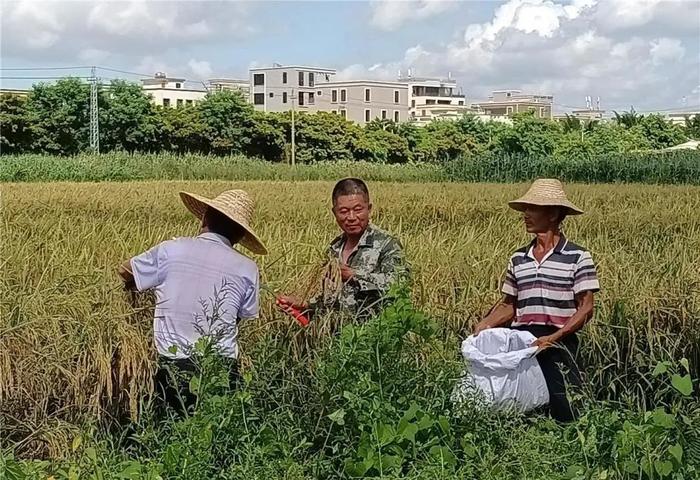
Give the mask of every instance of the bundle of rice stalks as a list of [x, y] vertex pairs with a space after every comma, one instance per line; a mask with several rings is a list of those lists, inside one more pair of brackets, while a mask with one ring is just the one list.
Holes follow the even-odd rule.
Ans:
[[300, 301], [300, 303], [307, 305], [311, 303], [328, 308], [333, 306], [337, 301], [343, 286], [341, 274], [340, 263], [338, 259], [330, 257], [324, 264], [317, 264], [303, 273], [296, 283], [296, 290], [292, 290], [292, 296]]

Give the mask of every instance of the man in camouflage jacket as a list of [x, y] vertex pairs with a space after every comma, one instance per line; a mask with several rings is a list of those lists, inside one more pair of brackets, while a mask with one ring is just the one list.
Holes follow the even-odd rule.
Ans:
[[326, 310], [335, 310], [350, 314], [359, 319], [365, 319], [379, 311], [392, 283], [408, 279], [408, 269], [404, 259], [400, 242], [393, 236], [370, 223], [370, 217], [372, 208], [366, 184], [361, 179], [348, 178], [337, 183], [332, 194], [333, 212], [337, 222], [343, 233], [333, 240], [329, 248], [330, 258], [339, 260], [343, 285], [338, 295], [330, 299], [320, 295], [313, 299], [306, 305], [294, 298], [283, 296], [278, 299], [284, 311], [290, 306], [313, 313]]

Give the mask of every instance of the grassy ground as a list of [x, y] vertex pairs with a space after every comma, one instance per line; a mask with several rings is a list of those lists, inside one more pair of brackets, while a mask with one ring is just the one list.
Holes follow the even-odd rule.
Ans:
[[[2, 186], [3, 274], [0, 295], [0, 427], [6, 428], [5, 445], [35, 455], [61, 456], [69, 451], [84, 424], [128, 410], [136, 417], [143, 392], [149, 390], [152, 359], [149, 310], [135, 313], [121, 293], [114, 267], [122, 260], [172, 236], [195, 234], [198, 227], [176, 197], [180, 189], [211, 196], [227, 188], [246, 188], [257, 200], [256, 226], [272, 254], [259, 260], [264, 283], [272, 290], [289, 289], [320, 256], [324, 246], [337, 233], [329, 209], [331, 183], [323, 182], [165, 182], [101, 183], [6, 184]], [[700, 363], [700, 276], [696, 252], [700, 250], [700, 188], [684, 187], [570, 185], [569, 194], [588, 214], [565, 222], [568, 237], [590, 249], [598, 265], [603, 290], [598, 297], [595, 322], [586, 327], [583, 343], [590, 387], [588, 398], [617, 400], [638, 412], [659, 405], [660, 384], [648, 374], [659, 361], [687, 358], [695, 374]], [[457, 359], [458, 337], [468, 331], [495, 299], [509, 254], [528, 240], [517, 214], [506, 207], [506, 201], [524, 192], [526, 185], [378, 183], [372, 186], [376, 223], [400, 236], [414, 273], [413, 299], [439, 325], [432, 344], [423, 347], [426, 372], [440, 379], [441, 366]], [[264, 293], [262, 318], [245, 326], [242, 341], [246, 368], [255, 374], [261, 391], [283, 372], [304, 383], [317, 376], [316, 364], [307, 364], [311, 344], [323, 351], [324, 339], [318, 330], [300, 334], [296, 326], [273, 310], [271, 297]], [[563, 432], [535, 426], [509, 424], [499, 435], [526, 435], [543, 445]], [[334, 465], [315, 472], [302, 469], [301, 478], [342, 472]], [[559, 474], [584, 457], [580, 456], [552, 466]], [[423, 379], [425, 399], [444, 398]], [[406, 365], [406, 372], [420, 372], [422, 353]], [[265, 401], [285, 406], [285, 393], [281, 390]], [[513, 459], [524, 444], [511, 444]], [[127, 461], [117, 454], [113, 462]]]

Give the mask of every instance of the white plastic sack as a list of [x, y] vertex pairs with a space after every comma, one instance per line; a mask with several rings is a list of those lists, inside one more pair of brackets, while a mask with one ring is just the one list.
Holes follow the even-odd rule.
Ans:
[[467, 370], [461, 384], [457, 386], [453, 399], [467, 398], [474, 390], [480, 393], [485, 402], [495, 410], [512, 409], [524, 412], [549, 403], [549, 394], [543, 374], [535, 357], [536, 347], [530, 346], [536, 338], [531, 333], [505, 328], [494, 328], [482, 331], [477, 337], [470, 336], [463, 341], [461, 349], [464, 358], [467, 363]]

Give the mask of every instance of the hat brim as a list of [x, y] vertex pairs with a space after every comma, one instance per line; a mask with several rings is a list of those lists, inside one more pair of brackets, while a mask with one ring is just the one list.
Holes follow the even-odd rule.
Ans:
[[216, 210], [244, 229], [245, 233], [243, 237], [239, 243], [244, 247], [253, 253], [260, 255], [266, 255], [268, 250], [251, 227], [247, 223], [243, 218], [238, 218], [234, 215], [219, 208], [212, 200], [202, 196], [182, 191], [179, 193], [181, 200], [186, 207], [194, 216], [200, 220], [203, 218], [208, 208], [212, 208]]
[[581, 215], [585, 212], [569, 202], [563, 202], [541, 201], [530, 199], [524, 199], [522, 198], [508, 202], [509, 207], [515, 210], [522, 212], [529, 206], [545, 206], [562, 208], [566, 211], [566, 215]]

